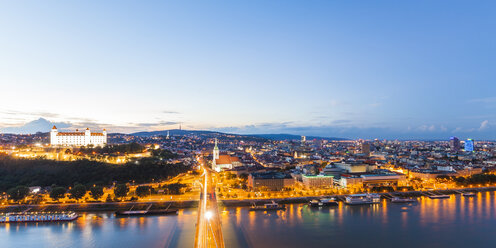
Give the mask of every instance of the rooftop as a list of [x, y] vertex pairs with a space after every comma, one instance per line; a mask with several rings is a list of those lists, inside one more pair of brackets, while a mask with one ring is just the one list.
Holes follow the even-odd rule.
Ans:
[[254, 173], [250, 174], [253, 178], [260, 179], [290, 179], [292, 178], [290, 174], [285, 173], [281, 172], [260, 172], [258, 173]]

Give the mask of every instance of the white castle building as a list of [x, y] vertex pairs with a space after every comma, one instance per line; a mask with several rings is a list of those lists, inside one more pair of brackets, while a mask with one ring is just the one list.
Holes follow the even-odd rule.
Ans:
[[98, 146], [103, 146], [107, 144], [107, 133], [104, 128], [102, 133], [97, 133], [91, 132], [89, 128], [88, 128], [83, 132], [76, 130], [76, 132], [59, 132], [54, 125], [50, 133], [50, 140], [51, 146], [85, 146], [89, 145]]

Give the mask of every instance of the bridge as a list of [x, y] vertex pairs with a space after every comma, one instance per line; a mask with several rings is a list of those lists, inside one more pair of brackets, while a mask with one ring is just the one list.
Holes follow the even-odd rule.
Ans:
[[200, 165], [203, 170], [202, 181], [201, 185], [202, 187], [198, 209], [198, 216], [196, 228], [195, 244], [195, 248], [210, 248], [208, 247], [224, 248], [224, 241], [222, 233], [221, 223], [217, 203], [215, 188], [215, 184], [212, 177], [212, 170], [206, 166], [202, 157], [199, 157], [198, 160]]

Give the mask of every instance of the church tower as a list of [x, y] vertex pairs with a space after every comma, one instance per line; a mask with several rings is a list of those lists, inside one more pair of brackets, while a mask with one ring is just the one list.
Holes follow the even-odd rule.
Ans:
[[214, 167], [216, 164], [216, 160], [219, 159], [219, 149], [217, 145], [217, 139], [215, 139], [215, 145], [213, 151], [213, 159], [212, 163]]

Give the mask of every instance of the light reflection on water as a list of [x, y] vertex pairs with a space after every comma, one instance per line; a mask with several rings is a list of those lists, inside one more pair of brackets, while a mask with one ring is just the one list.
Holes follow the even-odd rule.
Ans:
[[[295, 204], [287, 205], [287, 210], [269, 213], [251, 212], [245, 207], [220, 209], [226, 247], [403, 247], [493, 247], [496, 242], [496, 219], [495, 210], [496, 192], [484, 192], [472, 197], [452, 196], [448, 199], [419, 198], [419, 203], [410, 204], [393, 204], [384, 200], [379, 204], [367, 206], [347, 206], [341, 203], [336, 207], [313, 209], [303, 204]], [[6, 224], [0, 225], [0, 247], [192, 247], [194, 242], [196, 216], [197, 210], [180, 210], [177, 216], [134, 217], [115, 218], [112, 213], [85, 213], [73, 223], [42, 223]]]

